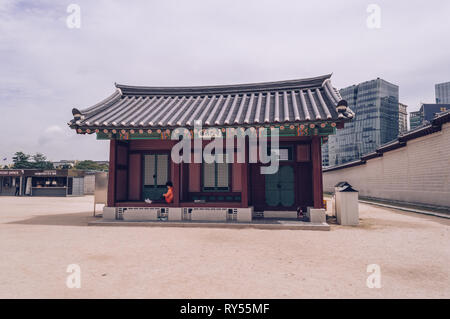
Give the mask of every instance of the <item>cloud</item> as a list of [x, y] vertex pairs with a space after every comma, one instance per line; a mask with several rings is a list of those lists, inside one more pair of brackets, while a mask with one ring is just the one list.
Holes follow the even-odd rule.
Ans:
[[54, 134], [63, 133], [64, 131], [60, 126], [56, 125], [51, 125], [53, 126], [50, 126], [45, 129], [45, 133], [48, 134]]
[[[377, 1], [381, 8], [382, 28], [375, 30], [366, 28], [366, 3], [356, 0], [323, 0], [319, 2], [259, 0], [169, 1], [73, 1], [81, 6], [81, 29], [70, 29], [66, 27], [67, 3], [47, 0], [27, 1], [1, 1], [0, 5], [0, 117], [2, 121], [0, 133], [10, 138], [0, 141], [1, 156], [8, 156], [19, 149], [30, 153], [39, 151], [56, 160], [63, 158], [79, 158], [106, 159], [108, 155], [108, 142], [96, 141], [94, 137], [78, 136], [66, 126], [73, 107], [84, 108], [94, 104], [112, 93], [114, 82], [143, 85], [190, 85], [223, 84], [281, 80], [313, 76], [334, 72], [333, 83], [338, 88], [379, 77], [400, 85], [400, 100], [409, 105], [411, 110], [417, 109], [421, 101], [434, 101], [434, 83], [450, 81], [450, 42], [446, 41], [450, 32], [448, 21], [450, 2], [446, 0], [435, 0], [432, 5], [424, 1]], [[62, 130], [47, 132], [54, 124]]]

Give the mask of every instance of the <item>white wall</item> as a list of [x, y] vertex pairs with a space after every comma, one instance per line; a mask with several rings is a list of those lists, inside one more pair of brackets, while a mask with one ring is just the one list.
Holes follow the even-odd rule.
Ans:
[[93, 195], [95, 190], [95, 174], [90, 174], [92, 175], [85, 175], [84, 180], [84, 194], [87, 195]]
[[423, 204], [450, 207], [450, 122], [442, 125], [442, 130], [432, 134], [408, 141], [406, 146], [395, 150], [384, 153], [382, 157], [371, 159], [362, 165], [323, 173], [325, 192], [333, 192], [335, 184], [341, 181], [347, 181], [359, 191], [361, 196]]

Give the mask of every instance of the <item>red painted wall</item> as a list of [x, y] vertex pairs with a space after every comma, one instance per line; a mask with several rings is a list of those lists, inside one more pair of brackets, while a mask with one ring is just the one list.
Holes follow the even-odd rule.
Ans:
[[247, 164], [241, 163], [233, 163], [232, 166], [232, 191], [235, 192], [241, 192], [242, 190], [242, 185], [243, 179], [242, 181], [243, 175], [242, 177], [243, 171], [243, 167]]
[[122, 201], [127, 200], [128, 172], [128, 144], [125, 142], [117, 141], [116, 152], [116, 201]]
[[189, 163], [189, 172], [188, 176], [189, 180], [189, 192], [200, 192], [201, 190], [201, 164], [199, 163]]
[[310, 155], [310, 144], [300, 144], [296, 146], [297, 153], [296, 151], [296, 161], [299, 162], [308, 162], [311, 160]]
[[141, 168], [142, 158], [140, 153], [129, 154], [129, 164], [128, 187], [128, 200], [135, 201], [140, 200], [141, 195], [142, 175]]

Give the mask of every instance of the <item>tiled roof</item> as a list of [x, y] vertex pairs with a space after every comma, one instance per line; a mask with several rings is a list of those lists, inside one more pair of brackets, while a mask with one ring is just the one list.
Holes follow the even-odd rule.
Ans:
[[89, 108], [81, 110], [73, 109], [74, 118], [68, 124], [73, 128], [89, 128], [93, 129], [110, 128], [149, 128], [192, 127], [195, 121], [201, 121], [203, 126], [260, 125], [278, 123], [290, 123], [331, 121], [340, 122], [353, 118], [354, 114], [348, 107], [344, 112], [339, 113], [336, 107], [341, 98], [338, 91], [331, 86], [330, 79], [331, 75], [307, 79], [237, 85], [185, 87], [153, 87], [129, 86], [116, 84], [116, 90], [111, 96]]

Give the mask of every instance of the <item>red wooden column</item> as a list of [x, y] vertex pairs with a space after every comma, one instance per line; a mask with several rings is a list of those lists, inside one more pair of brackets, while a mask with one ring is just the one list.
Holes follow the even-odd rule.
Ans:
[[129, 157], [128, 164], [128, 200], [133, 201], [140, 201], [142, 196], [142, 192], [141, 188], [143, 183], [142, 178], [142, 160], [141, 153], [132, 153], [127, 156]]
[[238, 164], [240, 165], [242, 177], [241, 175], [241, 207], [243, 208], [247, 208], [248, 206], [248, 193], [249, 187], [248, 183], [249, 177], [248, 179], [249, 169], [248, 165], [249, 157], [249, 146], [248, 148], [249, 142], [248, 144], [246, 140], [245, 145], [245, 163]]
[[313, 183], [313, 190], [314, 208], [323, 208], [323, 195], [322, 168], [321, 145], [321, 136], [312, 136], [311, 152]]
[[107, 207], [114, 207], [115, 203], [115, 187], [116, 157], [116, 150], [117, 142], [115, 139], [111, 139], [110, 142], [109, 166], [108, 179]]
[[[180, 166], [182, 165], [174, 163], [170, 158], [171, 167], [171, 177], [173, 185], [174, 194], [173, 198], [173, 202], [174, 206], [179, 207], [180, 199]], [[170, 153], [169, 156], [170, 157]]]

